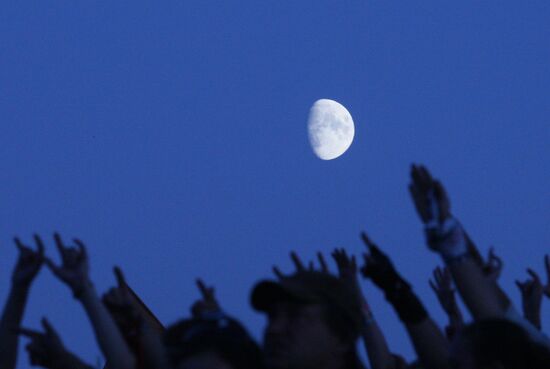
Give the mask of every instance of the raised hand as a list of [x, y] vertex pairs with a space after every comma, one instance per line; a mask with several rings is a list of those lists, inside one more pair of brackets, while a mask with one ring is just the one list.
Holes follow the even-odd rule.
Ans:
[[331, 254], [337, 265], [339, 276], [340, 279], [349, 285], [352, 290], [355, 291], [355, 296], [361, 307], [364, 318], [365, 324], [372, 323], [373, 319], [372, 312], [362, 291], [359, 283], [358, 272], [358, 268], [355, 256], [349, 256], [344, 248], [336, 248]]
[[137, 308], [136, 309], [134, 298], [129, 290], [122, 272], [119, 267], [114, 267], [114, 272], [117, 282], [117, 287], [110, 288], [102, 297], [102, 301], [109, 311], [120, 331], [126, 340], [131, 346], [136, 344], [136, 340], [139, 334], [141, 328], [142, 320]]
[[29, 354], [31, 365], [35, 366], [36, 365], [48, 368], [55, 368], [59, 363], [67, 354], [67, 352], [58, 334], [47, 320], [46, 318], [43, 318], [41, 322], [45, 332], [36, 331], [24, 328], [20, 328], [15, 330], [20, 335], [30, 338], [30, 343], [25, 347]]
[[37, 247], [36, 251], [29, 247], [24, 245], [18, 238], [14, 238], [14, 241], [19, 251], [19, 257], [12, 275], [12, 283], [17, 286], [29, 286], [33, 279], [35, 278], [43, 264], [44, 260], [44, 246], [42, 241], [38, 235], [34, 235], [34, 239]]
[[354, 286], [359, 286], [358, 277], [358, 269], [355, 256], [349, 256], [344, 248], [336, 248], [331, 254], [337, 265], [339, 276], [342, 280], [346, 281]]
[[201, 294], [201, 298], [192, 305], [191, 310], [193, 317], [197, 318], [213, 313], [218, 313], [222, 311], [222, 310], [215, 296], [215, 292], [214, 287], [207, 287], [201, 279], [197, 279], [196, 282], [198, 288]]
[[440, 182], [432, 178], [432, 177], [425, 167], [412, 165], [411, 170], [411, 183], [408, 187], [417, 211], [421, 219], [425, 226], [425, 232], [429, 248], [439, 253], [447, 263], [460, 258], [469, 254], [469, 244], [466, 234], [458, 222], [452, 216], [450, 210], [450, 203], [445, 190]]
[[523, 282], [517, 281], [515, 282], [520, 290], [522, 297], [522, 304], [524, 313], [524, 317], [540, 329], [541, 325], [540, 320], [540, 312], [544, 290], [544, 288], [537, 273], [531, 269], [527, 269], [528, 274], [532, 277]]
[[497, 281], [499, 278], [503, 267], [503, 263], [501, 258], [494, 253], [494, 249], [492, 246], [489, 251], [488, 257], [487, 261], [483, 267], [483, 272], [490, 280]]
[[90, 284], [89, 277], [89, 265], [87, 253], [85, 245], [79, 239], [73, 239], [73, 241], [76, 245], [76, 247], [71, 247], [65, 246], [59, 234], [55, 233], [54, 238], [57, 247], [62, 260], [61, 265], [57, 266], [51, 259], [47, 258], [45, 260], [47, 265], [58, 278], [70, 287], [75, 297], [79, 297], [86, 287]]
[[380, 288], [385, 291], [393, 290], [398, 282], [402, 281], [402, 279], [398, 274], [389, 258], [368, 238], [367, 234], [363, 232], [361, 235], [363, 241], [368, 248], [369, 253], [364, 254], [365, 265], [360, 269], [364, 277], [369, 278]]
[[452, 285], [452, 278], [450, 272], [447, 268], [443, 268], [437, 267], [433, 273], [433, 280], [430, 280], [429, 283], [432, 289], [436, 295], [442, 307], [446, 313], [450, 316], [456, 314], [458, 310], [458, 307], [455, 296], [455, 291]]
[[[295, 268], [295, 273], [298, 273], [308, 271], [316, 271], [326, 273], [330, 273], [328, 266], [321, 252], [318, 252], [317, 255], [318, 261], [320, 265], [320, 268], [316, 268], [313, 261], [310, 261], [307, 265], [307, 267], [295, 251], [291, 251], [290, 256], [292, 262]], [[278, 279], [282, 279], [287, 277], [277, 266], [273, 266], [272, 269], [273, 272]]]
[[409, 190], [417, 211], [423, 223], [437, 222], [441, 223], [450, 216], [450, 203], [445, 190], [439, 181], [433, 179], [428, 170], [423, 165], [411, 165], [411, 182], [409, 186]]

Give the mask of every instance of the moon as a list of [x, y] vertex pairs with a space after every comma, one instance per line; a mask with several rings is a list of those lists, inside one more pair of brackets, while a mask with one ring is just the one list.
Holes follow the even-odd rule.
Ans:
[[310, 109], [308, 121], [308, 134], [311, 147], [316, 156], [323, 160], [331, 160], [337, 158], [347, 151], [352, 143], [354, 137], [355, 131], [354, 123], [350, 113], [344, 106], [337, 102], [329, 99], [320, 99], [315, 102]]

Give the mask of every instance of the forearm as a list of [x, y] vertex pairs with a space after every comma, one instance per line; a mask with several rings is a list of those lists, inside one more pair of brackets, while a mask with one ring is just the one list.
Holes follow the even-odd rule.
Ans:
[[99, 298], [92, 283], [88, 283], [79, 297], [90, 320], [98, 343], [111, 369], [133, 369], [135, 364], [135, 360], [131, 352], [111, 316], [108, 311]]
[[28, 296], [30, 286], [12, 286], [0, 320], [0, 368], [11, 369], [16, 367], [18, 344], [18, 334], [13, 331], [14, 329], [19, 328], [22, 320]]
[[448, 343], [444, 335], [438, 327], [429, 316], [422, 303], [405, 281], [400, 288], [386, 293], [386, 297], [396, 311], [400, 319], [404, 323], [419, 360], [425, 368], [434, 369], [447, 368], [449, 351]]
[[480, 266], [472, 259], [465, 257], [460, 260], [455, 261], [448, 264], [458, 291], [475, 320], [503, 317], [508, 304], [506, 302], [506, 297], [495, 282], [486, 278]]
[[447, 340], [439, 328], [431, 318], [428, 317], [419, 323], [405, 323], [406, 329], [419, 359], [425, 368], [430, 369], [449, 368], [448, 360], [449, 358], [449, 348]]
[[393, 362], [393, 359], [384, 336], [380, 328], [372, 316], [370, 312], [364, 315], [364, 323], [361, 330], [361, 334], [367, 355], [372, 369], [388, 369]]

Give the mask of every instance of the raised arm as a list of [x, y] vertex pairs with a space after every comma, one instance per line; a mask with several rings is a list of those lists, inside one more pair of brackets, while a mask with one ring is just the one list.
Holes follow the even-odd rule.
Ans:
[[16, 367], [18, 346], [18, 336], [13, 329], [18, 329], [21, 323], [32, 282], [38, 273], [43, 263], [44, 257], [44, 247], [40, 238], [36, 234], [34, 237], [37, 248], [36, 252], [28, 247], [23, 245], [19, 239], [15, 237], [15, 243], [19, 251], [19, 257], [12, 275], [11, 287], [0, 321], [0, 368], [7, 369], [13, 369]]
[[134, 369], [135, 360], [109, 312], [98, 296], [94, 286], [89, 277], [89, 267], [88, 258], [85, 245], [78, 239], [73, 240], [77, 247], [66, 247], [58, 234], [54, 234], [54, 238], [63, 263], [59, 266], [46, 257], [46, 263], [53, 273], [72, 290], [74, 297], [81, 302], [91, 322], [95, 335], [97, 341], [111, 369]]
[[443, 187], [439, 181], [433, 179], [427, 169], [422, 166], [412, 166], [411, 173], [411, 182], [409, 189], [417, 211], [424, 225], [428, 246], [440, 255], [451, 272], [458, 290], [466, 305], [475, 319], [494, 318], [503, 317], [510, 304], [509, 300], [500, 289], [494, 279], [486, 278], [480, 261], [475, 255], [479, 255], [460, 224], [451, 214], [449, 200]]
[[340, 278], [352, 286], [357, 295], [357, 299], [361, 301], [363, 317], [362, 321], [361, 334], [367, 355], [372, 369], [388, 369], [396, 367], [396, 360], [390, 351], [385, 338], [373, 315], [365, 297], [361, 290], [358, 279], [358, 269], [355, 257], [349, 257], [344, 249], [335, 249], [331, 254], [337, 265]]
[[510, 320], [520, 325], [530, 334], [531, 338], [550, 347], [550, 340], [528, 321], [520, 316], [512, 304], [509, 298], [499, 286], [495, 278], [486, 275], [485, 265], [479, 256], [479, 252], [458, 221], [451, 215], [449, 199], [440, 181], [434, 180], [425, 167], [412, 165], [411, 182], [409, 188], [418, 213], [424, 224], [428, 247], [439, 254], [451, 272], [458, 291], [475, 320], [481, 319], [502, 318]]
[[[123, 274], [119, 267], [115, 267], [114, 271], [118, 284], [103, 295], [102, 300], [109, 311], [128, 345], [132, 351], [136, 360], [136, 368], [142, 369], [147, 367], [156, 368], [163, 367], [157, 363], [150, 364], [151, 350], [156, 346], [162, 347], [162, 334], [164, 330], [163, 326], [153, 313], [125, 281]], [[144, 339], [145, 332], [150, 335], [156, 340], [155, 344], [146, 343]]]
[[439, 328], [429, 316], [422, 303], [413, 291], [409, 283], [398, 274], [389, 258], [363, 233], [363, 240], [369, 249], [369, 253], [365, 255], [365, 264], [361, 270], [364, 276], [371, 279], [385, 294], [386, 298], [394, 308], [400, 319], [404, 324], [420, 361], [425, 368], [434, 369], [448, 368], [449, 349], [447, 340]]
[[18, 333], [30, 339], [30, 343], [26, 346], [29, 356], [30, 362], [32, 366], [39, 366], [51, 369], [94, 369], [93, 367], [85, 363], [65, 348], [58, 334], [46, 319], [42, 318], [42, 325], [44, 329], [44, 333], [28, 329], [22, 328], [17, 330]]
[[433, 280], [428, 281], [430, 285], [437, 297], [439, 302], [449, 319], [449, 324], [446, 329], [446, 334], [448, 339], [451, 340], [458, 330], [459, 331], [464, 324], [463, 317], [456, 300], [455, 291], [452, 285], [452, 278], [450, 272], [447, 268], [441, 268], [437, 267], [433, 273]]

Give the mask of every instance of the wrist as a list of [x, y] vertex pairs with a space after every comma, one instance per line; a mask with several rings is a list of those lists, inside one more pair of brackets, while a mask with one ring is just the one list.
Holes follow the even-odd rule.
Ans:
[[429, 246], [438, 252], [446, 263], [448, 263], [465, 256], [468, 254], [468, 245], [464, 230], [458, 221], [454, 217], [449, 217], [442, 222], [430, 222], [425, 225], [425, 232]]
[[90, 296], [95, 294], [95, 288], [93, 284], [90, 280], [85, 280], [83, 283], [76, 288], [72, 290], [74, 298], [82, 301], [88, 299]]

